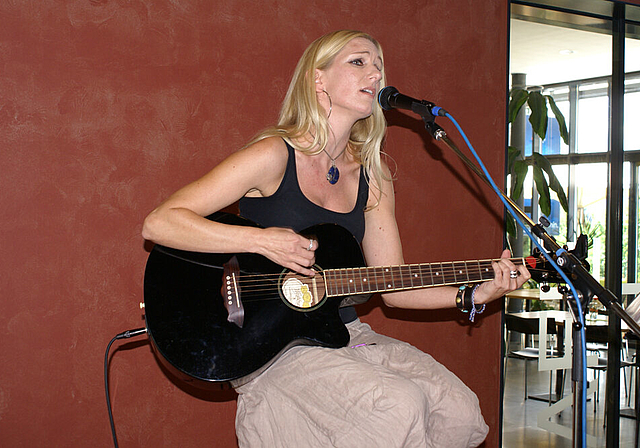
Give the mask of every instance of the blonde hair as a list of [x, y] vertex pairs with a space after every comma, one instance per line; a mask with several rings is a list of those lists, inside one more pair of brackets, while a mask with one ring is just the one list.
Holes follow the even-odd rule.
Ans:
[[[384, 62], [381, 45], [367, 33], [351, 30], [340, 30], [322, 36], [309, 45], [298, 62], [283, 103], [277, 125], [264, 130], [253, 139], [248, 145], [269, 137], [278, 136], [282, 137], [296, 149], [305, 152], [319, 153], [326, 147], [330, 131], [327, 114], [318, 101], [315, 86], [315, 70], [325, 70], [332, 64], [337, 54], [354, 38], [364, 38], [373, 43]], [[386, 121], [378, 101], [374, 101], [372, 114], [365, 118], [357, 121], [352, 127], [348, 144], [348, 150], [355, 160], [363, 166], [369, 178], [373, 178], [378, 189], [384, 179], [389, 179], [381, 164], [381, 150], [386, 133]], [[383, 63], [381, 69], [380, 89], [384, 88], [386, 80]], [[301, 146], [308, 140], [301, 138], [310, 135], [314, 139], [306, 146]]]

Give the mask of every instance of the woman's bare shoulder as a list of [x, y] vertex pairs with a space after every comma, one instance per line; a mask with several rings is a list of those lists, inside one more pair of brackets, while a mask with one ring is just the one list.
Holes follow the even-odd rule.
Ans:
[[246, 152], [256, 156], [271, 157], [286, 156], [287, 152], [287, 148], [285, 142], [282, 138], [273, 136], [265, 138], [252, 143], [238, 152]]
[[268, 196], [276, 191], [284, 175], [286, 168], [288, 157], [288, 151], [285, 143], [280, 137], [270, 137], [253, 143], [232, 155], [226, 162], [228, 164], [227, 169], [232, 170], [240, 169], [247, 174], [251, 173], [256, 182], [253, 186], [253, 191], [249, 191], [249, 196], [257, 195], [255, 189], [260, 191], [259, 196]]

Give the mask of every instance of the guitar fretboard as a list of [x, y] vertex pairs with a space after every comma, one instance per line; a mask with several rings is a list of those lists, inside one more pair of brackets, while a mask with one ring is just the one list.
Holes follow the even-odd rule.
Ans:
[[[327, 296], [341, 296], [355, 294], [361, 294], [424, 288], [433, 286], [454, 285], [487, 281], [494, 279], [494, 272], [491, 265], [495, 260], [477, 260], [469, 261], [434, 263], [399, 265], [393, 266], [329, 269], [324, 271]], [[524, 265], [524, 258], [510, 259], [516, 265]]]

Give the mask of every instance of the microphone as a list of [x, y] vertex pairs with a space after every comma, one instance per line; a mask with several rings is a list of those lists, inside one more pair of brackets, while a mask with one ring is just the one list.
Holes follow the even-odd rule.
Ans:
[[383, 110], [389, 110], [394, 108], [410, 110], [424, 117], [445, 116], [447, 111], [426, 100], [418, 100], [402, 94], [393, 86], [387, 86], [380, 91], [378, 95], [378, 101]]

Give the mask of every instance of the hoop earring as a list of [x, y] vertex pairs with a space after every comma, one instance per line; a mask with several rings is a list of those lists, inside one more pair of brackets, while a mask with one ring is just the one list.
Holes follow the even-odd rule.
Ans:
[[332, 109], [332, 99], [328, 92], [324, 89], [322, 91], [326, 94], [329, 100], [330, 104], [329, 112], [327, 117], [327, 121], [331, 115]]

